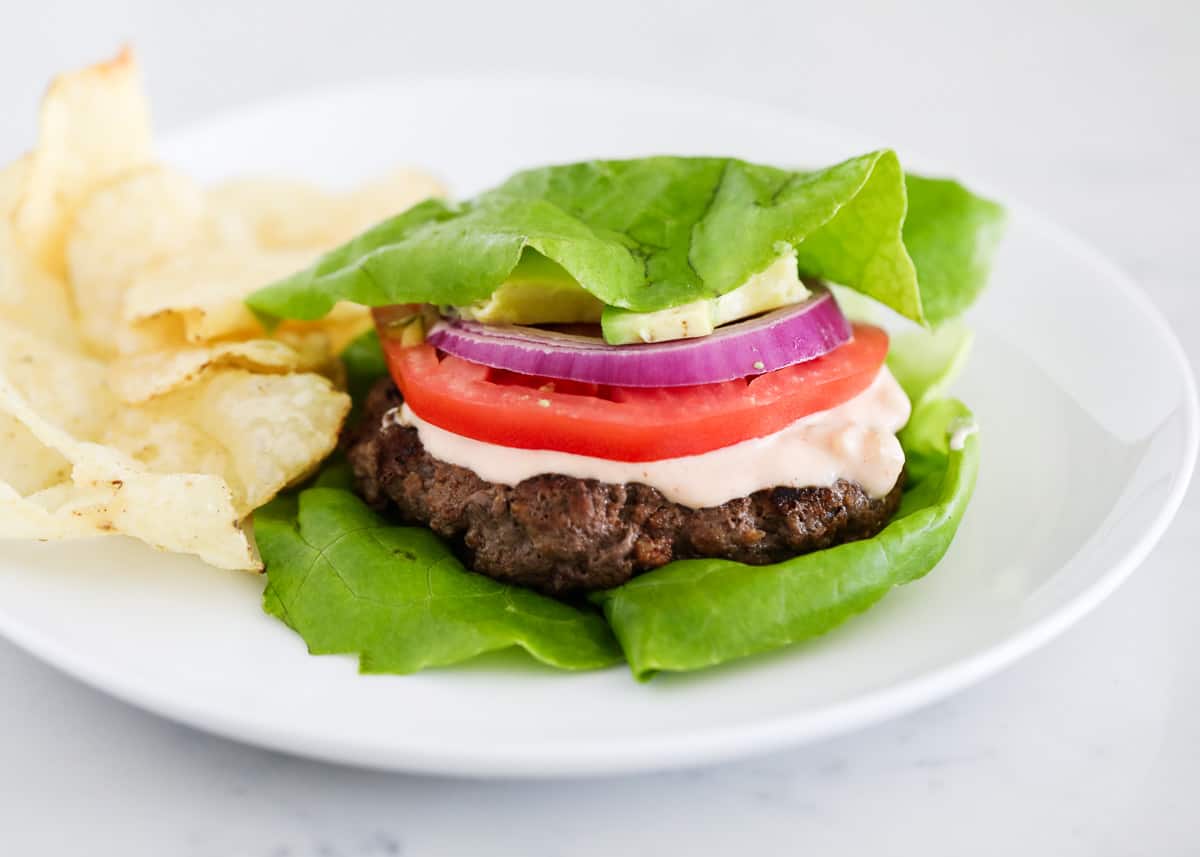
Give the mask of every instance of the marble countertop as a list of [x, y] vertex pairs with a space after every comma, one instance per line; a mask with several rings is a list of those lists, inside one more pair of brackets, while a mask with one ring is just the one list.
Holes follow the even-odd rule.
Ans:
[[[84, 687], [0, 640], [0, 853], [276, 857], [469, 854], [569, 855], [746, 853], [985, 855], [1186, 855], [1200, 852], [1194, 796], [1200, 788], [1200, 574], [1200, 491], [1194, 485], [1173, 528], [1127, 584], [1076, 628], [1010, 670], [941, 704], [853, 735], [734, 764], [661, 775], [560, 783], [471, 782], [366, 772], [305, 761], [221, 740], [153, 717]], [[1194, 202], [1200, 195], [1200, 51], [1200, 8], [1188, 3], [837, 4], [612, 2], [585, 7], [546, 2], [402, 4], [366, 3], [333, 7], [284, 2], [160, 4], [146, 1], [97, 4], [44, 2], [6, 11], [0, 71], [0, 155], [5, 161], [30, 143], [37, 95], [53, 71], [92, 60], [131, 38], [142, 52], [160, 125], [168, 130], [227, 106], [309, 86], [376, 75], [493, 70], [605, 75], [751, 97], [869, 131], [994, 182], [1100, 246], [1141, 281], [1182, 337], [1194, 367], [1200, 362], [1200, 259]]]

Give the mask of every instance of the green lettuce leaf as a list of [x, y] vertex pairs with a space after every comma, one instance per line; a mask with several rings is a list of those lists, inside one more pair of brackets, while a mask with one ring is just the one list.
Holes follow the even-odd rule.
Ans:
[[949, 438], [971, 418], [968, 409], [954, 399], [933, 400], [917, 409], [901, 437], [909, 461], [910, 481], [896, 516], [879, 535], [767, 566], [749, 566], [725, 560], [681, 560], [637, 577], [622, 586], [595, 595], [617, 637], [635, 676], [643, 680], [662, 670], [679, 671], [696, 670], [796, 643], [823, 633], [875, 603], [893, 587], [921, 577], [936, 565], [951, 543], [973, 489], [978, 465], [978, 437], [964, 432], [952, 449]]
[[336, 468], [306, 491], [279, 497], [255, 513], [255, 535], [269, 575], [262, 606], [302, 635], [312, 654], [349, 653], [358, 654], [363, 673], [403, 673], [465, 661], [483, 653], [518, 647], [545, 664], [571, 670], [600, 668], [621, 661], [621, 653], [602, 616], [593, 609], [573, 607], [522, 588], [504, 585], [465, 569], [443, 541], [426, 528], [390, 525], [344, 487], [346, 471]]
[[526, 251], [534, 251], [554, 261], [606, 305], [643, 313], [725, 294], [765, 267], [789, 244], [795, 249], [801, 273], [848, 285], [916, 321], [936, 323], [966, 308], [982, 286], [1002, 217], [1000, 208], [949, 181], [906, 178], [893, 151], [881, 149], [817, 172], [794, 172], [727, 158], [658, 157], [620, 161], [595, 161], [526, 171], [472, 200], [456, 205], [430, 199], [376, 226], [321, 258], [311, 267], [251, 295], [247, 304], [264, 318], [320, 318], [340, 299], [372, 306], [411, 302], [461, 306], [484, 300], [510, 275]]
[[926, 320], [935, 325], [958, 316], [974, 302], [986, 284], [995, 254], [1004, 232], [1006, 218], [1004, 209], [995, 202], [976, 196], [954, 181], [908, 175], [906, 179], [908, 211], [903, 230], [904, 242], [917, 270]]
[[351, 396], [352, 410], [347, 422], [351, 424], [356, 422], [366, 397], [374, 383], [388, 372], [386, 361], [376, 330], [370, 329], [361, 334], [347, 345], [339, 356], [344, 366], [346, 374], [346, 391]]
[[973, 331], [960, 320], [954, 320], [932, 330], [916, 329], [891, 335], [887, 360], [887, 366], [908, 396], [914, 408], [918, 408], [924, 403], [944, 396], [948, 388], [966, 365], [974, 339]]

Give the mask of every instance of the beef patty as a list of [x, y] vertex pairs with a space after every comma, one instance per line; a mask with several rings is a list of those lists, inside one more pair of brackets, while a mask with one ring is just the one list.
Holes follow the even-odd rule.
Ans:
[[347, 437], [346, 448], [360, 494], [377, 509], [391, 507], [406, 521], [424, 524], [459, 547], [470, 568], [494, 578], [556, 595], [615, 587], [637, 574], [682, 558], [721, 557], [757, 566], [877, 534], [895, 512], [900, 500], [903, 476], [885, 497], [872, 500], [859, 485], [841, 479], [831, 486], [769, 488], [710, 508], [694, 509], [668, 501], [658, 490], [641, 484], [613, 484], [561, 475], [540, 475], [510, 486], [486, 482], [471, 470], [435, 459], [424, 449], [416, 430], [383, 418], [403, 401], [391, 379], [383, 379], [371, 391], [360, 423]]

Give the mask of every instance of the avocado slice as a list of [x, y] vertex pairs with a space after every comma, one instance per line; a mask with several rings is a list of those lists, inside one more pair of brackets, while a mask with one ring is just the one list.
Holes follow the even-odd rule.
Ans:
[[795, 254], [790, 248], [765, 269], [740, 286], [722, 295], [652, 312], [638, 312], [607, 306], [587, 291], [561, 266], [536, 251], [527, 249], [510, 275], [486, 300], [456, 309], [459, 317], [490, 324], [601, 323], [605, 340], [611, 344], [654, 342], [706, 336], [721, 325], [805, 300], [811, 293], [798, 276]]
[[605, 305], [600, 300], [582, 288], [567, 271], [555, 262], [535, 251], [526, 249], [507, 280], [498, 287], [488, 299], [458, 309], [459, 316], [465, 319], [494, 324], [522, 324], [599, 322]]
[[601, 321], [605, 341], [611, 344], [649, 343], [710, 335], [718, 326], [805, 300], [812, 293], [799, 278], [795, 254], [789, 249], [764, 270], [753, 276], [744, 284], [718, 297], [691, 302], [680, 306], [652, 312], [635, 312], [614, 307], [604, 307]]

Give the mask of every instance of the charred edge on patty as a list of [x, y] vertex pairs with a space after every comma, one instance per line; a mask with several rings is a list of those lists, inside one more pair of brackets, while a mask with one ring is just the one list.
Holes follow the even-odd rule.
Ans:
[[403, 400], [391, 379], [382, 379], [371, 391], [361, 420], [345, 442], [359, 493], [376, 509], [393, 508], [405, 521], [423, 524], [457, 545], [470, 568], [497, 579], [559, 596], [617, 586], [637, 574], [678, 559], [718, 557], [758, 566], [878, 534], [894, 513], [900, 501], [903, 476], [885, 497], [873, 500], [859, 485], [841, 479], [830, 487], [775, 487], [710, 508], [694, 509], [668, 501], [658, 490], [641, 484], [619, 485], [559, 475], [541, 475], [510, 486], [486, 482], [469, 469], [440, 461], [426, 452], [415, 430], [382, 418]]

